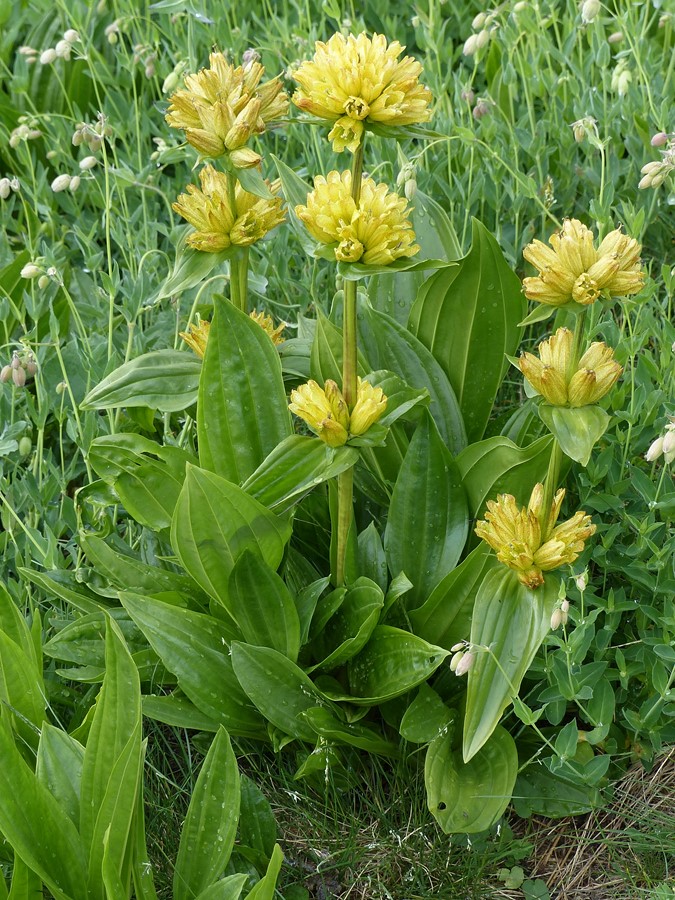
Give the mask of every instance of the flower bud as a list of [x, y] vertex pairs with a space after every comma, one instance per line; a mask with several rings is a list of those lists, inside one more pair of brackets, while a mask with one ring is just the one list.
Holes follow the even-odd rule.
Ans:
[[563, 616], [562, 612], [560, 608], [556, 608], [551, 615], [550, 624], [551, 630], [556, 631], [561, 625], [563, 620]]
[[154, 62], [150, 62], [145, 65], [144, 72], [147, 79], [152, 79], [155, 74], [155, 67]]
[[67, 189], [70, 185], [71, 180], [71, 176], [65, 173], [58, 176], [52, 181], [51, 186], [52, 191], [56, 193], [61, 192]]
[[490, 106], [487, 101], [480, 99], [472, 111], [472, 114], [475, 120], [479, 120], [486, 115], [490, 113]]
[[38, 286], [42, 291], [49, 285], [50, 281], [49, 277], [46, 275], [42, 275], [38, 280]]
[[645, 458], [648, 462], [652, 462], [658, 459], [663, 453], [664, 436], [659, 436], [650, 446], [645, 454]]
[[609, 44], [614, 44], [619, 43], [623, 41], [624, 37], [623, 32], [617, 31], [609, 35], [607, 39]]
[[19, 366], [18, 368], [12, 368], [12, 379], [16, 387], [23, 387], [26, 382], [26, 373], [23, 367]]
[[0, 181], [0, 199], [4, 200], [8, 198], [11, 192], [11, 186], [9, 178], [3, 177]]
[[236, 168], [251, 168], [257, 166], [262, 161], [262, 157], [249, 147], [241, 147], [233, 150], [229, 154], [229, 159]]
[[78, 43], [80, 39], [79, 33], [73, 29], [68, 29], [63, 36], [64, 40], [71, 44]]
[[472, 22], [472, 27], [476, 32], [483, 27], [486, 21], [487, 15], [483, 12], [477, 14], [474, 18]]
[[454, 671], [456, 676], [461, 677], [469, 671], [475, 660], [475, 654], [471, 652], [467, 652], [462, 655]]
[[464, 651], [460, 650], [454, 654], [451, 658], [450, 663], [450, 670], [456, 673], [457, 668], [462, 659], [464, 655]]
[[475, 99], [475, 92], [469, 88], [462, 91], [460, 96], [462, 100], [466, 102], [470, 105], [472, 105]]
[[466, 642], [464, 641], [460, 641], [455, 644], [450, 648], [451, 652], [455, 653], [465, 648], [466, 644]]
[[34, 377], [38, 370], [38, 366], [34, 357], [31, 353], [28, 359], [25, 364], [25, 369], [28, 377]]
[[668, 457], [675, 452], [675, 430], [668, 429], [663, 437], [663, 443], [662, 448], [664, 456]]
[[13, 370], [21, 367], [21, 360], [16, 350], [13, 354], [10, 366]]
[[477, 52], [478, 48], [478, 34], [472, 34], [467, 39], [464, 44], [463, 51], [463, 55], [468, 56], [472, 56]]
[[27, 263], [22, 269], [20, 273], [21, 277], [27, 279], [34, 279], [42, 274], [42, 269], [36, 265], [32, 263]]
[[20, 456], [24, 457], [28, 455], [31, 451], [32, 447], [32, 442], [29, 436], [25, 435], [19, 440], [18, 446], [18, 451]]
[[588, 24], [594, 20], [600, 11], [601, 7], [600, 0], [586, 0], [582, 5], [581, 12], [581, 16], [583, 24]]
[[66, 60], [70, 59], [71, 48], [71, 44], [67, 40], [63, 39], [63, 40], [58, 41], [54, 49], [57, 56]]
[[84, 171], [91, 169], [97, 165], [98, 161], [95, 156], [87, 156], [81, 160], [79, 164], [79, 168]]
[[565, 599], [564, 599], [561, 604], [561, 610], [565, 616], [569, 611], [570, 605], [569, 600]]
[[61, 395], [65, 393], [67, 389], [67, 385], [66, 382], [62, 381], [56, 384], [55, 390], [57, 394]]
[[57, 54], [55, 49], [49, 48], [42, 52], [39, 58], [41, 64], [45, 65], [53, 63], [57, 58]]
[[69, 185], [69, 190], [74, 193], [79, 187], [81, 181], [80, 176], [76, 176], [78, 175], [72, 177]]
[[486, 46], [489, 42], [490, 38], [490, 32], [486, 29], [484, 29], [478, 33], [476, 39], [476, 48], [481, 49]]
[[648, 188], [652, 186], [652, 176], [648, 174], [643, 176], [643, 178], [639, 181], [638, 185], [638, 189], [643, 190]]
[[0, 383], [7, 383], [11, 379], [12, 375], [12, 369], [11, 365], [4, 365], [0, 371]]
[[587, 578], [588, 574], [587, 570], [583, 570], [585, 571], [575, 577], [575, 582], [578, 589], [582, 594], [586, 590], [587, 584]]
[[178, 86], [179, 82], [179, 77], [178, 73], [174, 70], [166, 77], [162, 85], [162, 93], [167, 94], [173, 93]]
[[662, 131], [656, 134], [652, 137], [650, 142], [652, 147], [661, 147], [665, 145], [668, 141], [668, 134]]

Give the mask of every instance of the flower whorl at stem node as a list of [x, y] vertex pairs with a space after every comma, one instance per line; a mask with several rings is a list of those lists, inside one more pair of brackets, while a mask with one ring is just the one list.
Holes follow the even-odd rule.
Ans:
[[199, 173], [201, 190], [193, 185], [188, 185], [186, 194], [180, 194], [172, 208], [198, 230], [187, 237], [187, 244], [197, 250], [209, 252], [218, 252], [227, 248], [231, 245], [247, 247], [259, 240], [284, 220], [281, 196], [266, 200], [246, 191], [237, 183], [235, 190], [235, 209], [231, 204], [227, 176], [217, 171], [210, 165], [206, 165]]
[[362, 138], [365, 122], [396, 126], [425, 122], [432, 118], [428, 106], [432, 98], [431, 92], [417, 81], [422, 70], [421, 64], [411, 57], [398, 58], [405, 49], [397, 40], [389, 44], [383, 35], [373, 34], [372, 40], [365, 33], [345, 37], [337, 32], [326, 42], [316, 41], [314, 59], [302, 63], [292, 75], [300, 86], [293, 96], [293, 103], [300, 109], [320, 118], [335, 123], [329, 137], [337, 153], [346, 148], [355, 153]]
[[388, 265], [396, 259], [415, 255], [419, 250], [411, 224], [407, 217], [409, 210], [406, 199], [368, 177], [362, 180], [358, 206], [352, 195], [352, 176], [350, 171], [331, 171], [326, 177], [318, 176], [314, 179], [314, 190], [308, 194], [306, 204], [296, 206], [295, 211], [313, 238], [322, 243], [337, 244], [334, 251], [336, 260], [344, 262], [359, 262], [366, 265]]
[[[201, 319], [197, 325], [190, 324], [187, 332], [179, 332], [179, 335], [200, 358], [204, 357], [208, 341], [211, 323]], [[249, 314], [249, 318], [256, 322], [267, 334], [275, 345], [283, 343], [285, 339], [281, 336], [285, 326], [285, 322], [275, 327], [271, 316], [254, 310]]]
[[584, 511], [579, 511], [570, 519], [556, 526], [565, 493], [564, 489], [557, 490], [550, 508], [544, 515], [544, 487], [540, 482], [533, 489], [527, 508], [519, 507], [511, 494], [500, 494], [496, 501], [488, 501], [485, 519], [478, 522], [474, 532], [495, 550], [498, 560], [518, 573], [518, 579], [532, 590], [544, 583], [543, 573], [573, 562], [583, 550], [585, 540], [594, 533], [596, 528]]
[[570, 366], [574, 343], [574, 334], [568, 328], [560, 328], [550, 337], [537, 346], [538, 357], [525, 351], [518, 360], [519, 367], [530, 384], [547, 402], [555, 406], [580, 407], [596, 403], [611, 389], [621, 374], [622, 368], [614, 358], [613, 350], [602, 342], [593, 342], [580, 359], [574, 370], [570, 372]]
[[622, 297], [638, 293], [645, 282], [640, 260], [641, 245], [617, 229], [609, 233], [595, 249], [593, 233], [577, 219], [566, 219], [561, 230], [549, 238], [550, 247], [536, 239], [523, 250], [523, 257], [539, 271], [539, 276], [525, 278], [523, 282], [524, 293], [528, 299], [558, 307], [573, 301], [587, 307], [602, 296]]
[[291, 392], [291, 402], [288, 408], [304, 421], [314, 433], [330, 446], [335, 447], [344, 445], [350, 437], [362, 435], [380, 418], [386, 409], [387, 399], [382, 390], [359, 378], [357, 382], [357, 396], [351, 414], [342, 393], [334, 380], [326, 380], [323, 390], [313, 379]]

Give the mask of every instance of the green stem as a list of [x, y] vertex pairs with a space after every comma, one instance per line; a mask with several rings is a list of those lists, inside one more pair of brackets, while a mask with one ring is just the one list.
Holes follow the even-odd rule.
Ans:
[[[236, 249], [230, 260], [230, 298], [233, 305], [244, 312], [246, 308], [248, 256], [247, 251], [243, 256]], [[228, 198], [233, 217], [236, 217], [236, 189], [237, 179], [235, 175], [227, 172]]]
[[[342, 392], [350, 413], [356, 402], [357, 394], [357, 337], [356, 314], [357, 289], [356, 282], [345, 280], [343, 291], [343, 349]], [[345, 566], [348, 536], [353, 517], [353, 467], [338, 476], [337, 553], [335, 579], [336, 586], [343, 586], [345, 579]], [[363, 166], [364, 141], [363, 137], [353, 157], [351, 174], [352, 178], [352, 196], [357, 206], [360, 200]]]

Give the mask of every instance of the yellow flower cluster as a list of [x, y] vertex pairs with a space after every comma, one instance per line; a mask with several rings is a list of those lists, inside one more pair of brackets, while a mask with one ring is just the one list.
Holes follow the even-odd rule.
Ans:
[[228, 63], [223, 53], [215, 52], [210, 55], [210, 67], [185, 77], [185, 90], [179, 90], [171, 96], [166, 119], [171, 126], [185, 131], [186, 140], [204, 156], [213, 158], [228, 154], [233, 165], [241, 168], [255, 166], [261, 161], [260, 155], [245, 146], [253, 134], [263, 133], [268, 123], [285, 115], [288, 108], [288, 97], [283, 91], [279, 77], [260, 85], [265, 68], [255, 61], [236, 67]]
[[300, 109], [318, 117], [335, 123], [329, 135], [335, 151], [340, 152], [346, 148], [355, 152], [361, 142], [365, 122], [399, 126], [428, 121], [432, 115], [428, 107], [431, 100], [431, 92], [417, 81], [423, 67], [411, 57], [398, 58], [405, 49], [397, 40], [388, 45], [385, 36], [376, 34], [370, 40], [365, 33], [346, 37], [337, 32], [326, 42], [316, 42], [314, 59], [302, 63], [292, 76], [301, 85], [293, 97], [293, 102]]
[[290, 410], [306, 422], [310, 429], [332, 448], [344, 445], [350, 437], [364, 434], [382, 415], [386, 409], [387, 399], [382, 390], [359, 378], [357, 382], [357, 398], [351, 413], [338, 386], [333, 380], [326, 380], [323, 390], [313, 379], [291, 392]]
[[337, 244], [334, 251], [336, 260], [346, 262], [358, 262], [368, 265], [387, 265], [401, 257], [411, 257], [419, 251], [419, 246], [414, 243], [415, 235], [407, 215], [409, 211], [406, 200], [382, 184], [378, 184], [369, 178], [362, 180], [359, 204], [352, 198], [352, 177], [349, 171], [341, 173], [332, 170], [327, 177], [317, 176], [314, 181], [314, 190], [308, 195], [306, 206], [296, 206], [295, 212], [305, 224], [309, 232], [317, 241], [328, 244]]
[[494, 549], [499, 560], [518, 573], [518, 580], [533, 590], [544, 582], [543, 572], [553, 570], [565, 564], [571, 564], [583, 550], [585, 541], [595, 532], [596, 528], [584, 511], [579, 511], [570, 519], [556, 526], [565, 492], [564, 488], [557, 491], [547, 515], [543, 515], [544, 486], [540, 483], [534, 486], [527, 508], [519, 507], [511, 494], [498, 495], [497, 501], [488, 501], [485, 519], [478, 522], [474, 532]]
[[[203, 358], [205, 354], [211, 325], [209, 321], [201, 320], [197, 325], [190, 324], [188, 332], [179, 332], [179, 336], [185, 341], [198, 357]], [[281, 336], [285, 326], [284, 322], [275, 328], [272, 318], [263, 312], [254, 311], [248, 315], [254, 321], [268, 334], [274, 345], [282, 344], [285, 339]]]
[[577, 219], [566, 219], [561, 231], [549, 237], [550, 248], [537, 239], [525, 248], [523, 255], [539, 272], [539, 276], [525, 278], [523, 284], [525, 294], [528, 299], [558, 307], [573, 301], [584, 306], [592, 304], [602, 295], [620, 297], [638, 293], [643, 286], [644, 276], [640, 262], [641, 245], [617, 229], [609, 233], [596, 249], [592, 232]]
[[281, 197], [266, 200], [246, 191], [236, 184], [234, 208], [230, 200], [227, 175], [217, 171], [210, 165], [206, 165], [200, 172], [201, 191], [193, 185], [187, 185], [188, 194], [181, 194], [173, 205], [173, 209], [195, 227], [196, 231], [187, 238], [187, 243], [196, 250], [216, 252], [226, 249], [231, 245], [247, 247], [259, 240], [284, 220]]
[[574, 340], [574, 334], [567, 328], [559, 328], [554, 335], [537, 346], [538, 357], [528, 352], [522, 354], [518, 362], [520, 369], [534, 389], [549, 403], [555, 406], [580, 407], [596, 403], [605, 395], [621, 376], [622, 368], [614, 358], [613, 350], [602, 342], [593, 342], [581, 357], [574, 371], [570, 371]]

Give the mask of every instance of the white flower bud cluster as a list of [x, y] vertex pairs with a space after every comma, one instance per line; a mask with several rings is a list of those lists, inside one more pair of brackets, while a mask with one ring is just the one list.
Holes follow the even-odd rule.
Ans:
[[24, 265], [20, 273], [21, 277], [28, 280], [38, 279], [38, 286], [42, 291], [47, 287], [52, 279], [60, 284], [62, 283], [57, 269], [53, 266], [45, 268], [39, 259]]
[[590, 116], [585, 116], [571, 124], [575, 141], [580, 144], [587, 138], [595, 137], [599, 140], [597, 125], [597, 120]]
[[15, 176], [10, 177], [4, 177], [0, 178], [0, 199], [5, 200], [10, 196], [11, 192], [18, 192], [20, 189], [20, 184], [19, 179]]
[[19, 124], [10, 132], [9, 144], [11, 148], [16, 149], [22, 141], [36, 140], [42, 136], [42, 132], [39, 128], [35, 127], [35, 123], [25, 116], [19, 117]]
[[665, 147], [661, 151], [662, 159], [652, 161], [643, 166], [641, 170], [642, 177], [638, 185], [639, 189], [653, 188], [655, 189], [661, 186], [675, 168], [675, 134], [668, 134], [660, 131], [651, 138], [651, 146], [658, 148]]
[[450, 669], [456, 676], [461, 677], [469, 671], [475, 660], [475, 655], [469, 643], [465, 641], [460, 641], [451, 647], [452, 656], [450, 662]]
[[[73, 46], [80, 41], [80, 37], [77, 31], [73, 29], [68, 29], [63, 35], [53, 48], [48, 48], [42, 51], [39, 56], [40, 65], [47, 65], [52, 64], [59, 58], [66, 60], [70, 59]], [[29, 50], [32, 48], [20, 48], [19, 53], [23, 50]], [[26, 57], [28, 62], [28, 53], [23, 53]]]
[[671, 416], [663, 434], [658, 437], [649, 447], [645, 457], [648, 462], [654, 462], [663, 456], [666, 464], [672, 463], [675, 458], [675, 416]]
[[556, 609], [552, 612], [550, 623], [551, 630], [557, 630], [562, 625], [566, 625], [568, 620], [568, 616], [570, 605], [568, 600], [564, 599]]
[[68, 189], [72, 194], [78, 189], [81, 180], [79, 175], [72, 176], [66, 173], [62, 173], [54, 178], [51, 183], [51, 190], [55, 193], [59, 193]]
[[179, 86], [181, 78], [188, 65], [188, 60], [180, 60], [174, 67], [173, 71], [165, 78], [161, 89], [163, 94], [172, 94]]
[[0, 371], [0, 383], [7, 383], [11, 380], [15, 386], [20, 388], [25, 386], [27, 380], [35, 376], [38, 369], [37, 363], [32, 352], [20, 354], [18, 351], [14, 351], [12, 357], [11, 363], [4, 366]]
[[112, 129], [105, 114], [99, 113], [97, 122], [93, 123], [79, 122], [76, 127], [71, 139], [72, 145], [77, 147], [85, 143], [93, 154], [99, 151], [103, 143], [104, 138], [110, 138], [113, 133]]
[[613, 71], [611, 81], [611, 89], [618, 94], [619, 97], [624, 97], [627, 93], [634, 77], [629, 67], [628, 59], [621, 59]]
[[474, 55], [487, 46], [498, 27], [495, 23], [499, 10], [494, 10], [487, 13], [480, 13], [475, 16], [472, 22], [473, 33], [467, 39], [464, 44], [463, 53], [467, 58]]
[[413, 198], [417, 190], [416, 169], [414, 163], [406, 162], [401, 168], [397, 177], [397, 189], [402, 190], [406, 198], [410, 202]]
[[134, 55], [133, 60], [134, 64], [142, 63], [146, 78], [151, 79], [155, 76], [155, 64], [157, 55], [150, 46], [143, 44], [136, 44], [134, 47]]

